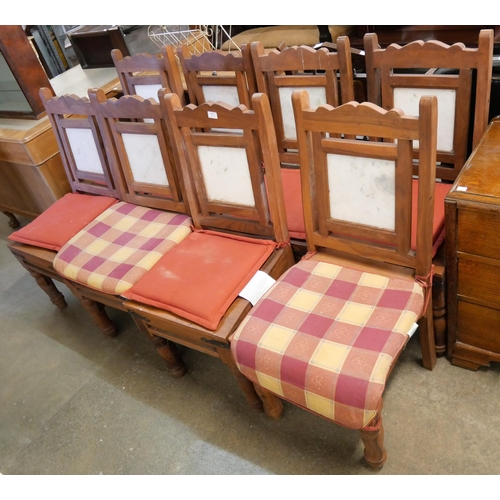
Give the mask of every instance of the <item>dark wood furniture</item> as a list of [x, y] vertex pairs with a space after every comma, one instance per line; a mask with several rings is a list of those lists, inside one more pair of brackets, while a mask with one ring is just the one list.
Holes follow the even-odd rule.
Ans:
[[128, 95], [139, 95], [145, 98], [152, 97], [156, 99], [159, 88], [166, 88], [173, 92], [178, 94], [183, 104], [185, 104], [184, 91], [178, 61], [172, 45], [165, 45], [160, 53], [153, 55], [142, 53], [129, 56], [124, 56], [119, 49], [113, 49], [110, 53], [119, 77], [123, 94]]
[[500, 360], [500, 295], [498, 285], [500, 281], [500, 118], [492, 121], [478, 146], [469, 159], [458, 177], [446, 199], [446, 243], [447, 253], [446, 270], [448, 278], [448, 349], [447, 354], [452, 364], [474, 370]]
[[[387, 458], [382, 425], [382, 400], [383, 386], [408, 338], [398, 336], [397, 346], [390, 361], [386, 349], [379, 350], [385, 368], [379, 372], [365, 356], [377, 358], [376, 350], [352, 353], [364, 332], [375, 343], [384, 321], [391, 314], [382, 303], [370, 302], [371, 319], [365, 319], [366, 298], [373, 290], [358, 295], [348, 277], [358, 273], [360, 283], [369, 275], [381, 280], [381, 294], [390, 288], [387, 278], [397, 277], [397, 283], [419, 291], [419, 308], [410, 314], [418, 322], [424, 368], [432, 369], [436, 363], [430, 290], [433, 204], [436, 148], [437, 99], [429, 96], [420, 99], [420, 118], [405, 115], [399, 110], [386, 111], [372, 104], [351, 102], [335, 108], [327, 105], [310, 107], [307, 91], [292, 94], [300, 156], [308, 255], [289, 272], [250, 313], [245, 323], [234, 335], [231, 348], [238, 367], [269, 399], [281, 397], [341, 425], [361, 431], [366, 462], [373, 468], [381, 468]], [[410, 249], [411, 225], [412, 143], [419, 139], [421, 175], [418, 192], [418, 236], [416, 253]], [[348, 396], [368, 386], [377, 376], [381, 389], [373, 399], [363, 391], [350, 401]], [[349, 136], [386, 137], [386, 143], [349, 139]], [[382, 177], [394, 187], [392, 192], [376, 181]], [[343, 295], [337, 292], [347, 281], [351, 284]], [[330, 351], [319, 359], [318, 354], [326, 345]], [[348, 309], [353, 313], [344, 323], [343, 315]], [[398, 301], [396, 291], [390, 300], [393, 305]], [[397, 324], [391, 323], [389, 330], [397, 331]], [[409, 307], [408, 295], [401, 303]]]
[[[18, 214], [31, 218], [35, 218], [64, 195], [73, 190], [66, 174], [56, 138], [48, 118], [45, 116], [38, 120], [0, 118], [0, 210], [8, 214]], [[119, 83], [115, 69], [99, 69], [83, 70], [80, 66], [76, 66], [51, 80], [51, 87], [56, 95], [71, 93], [81, 97], [85, 96], [89, 87], [102, 87], [108, 96], [114, 94]], [[16, 219], [11, 215], [10, 223], [16, 225]]]
[[[38, 119], [45, 115], [45, 111], [37, 91], [42, 87], [50, 87], [50, 83], [42, 66], [21, 25], [5, 25], [0, 27], [0, 59], [3, 58], [3, 64], [0, 64], [0, 80], [3, 84], [1, 90], [8, 90], [0, 93], [0, 118], [23, 118]], [[2, 95], [11, 96], [16, 96], [11, 103], [9, 99], [4, 99]]]
[[[253, 95], [251, 111], [242, 106], [231, 107], [221, 103], [206, 103], [196, 107], [189, 105], [183, 108], [176, 94], [170, 94], [163, 101], [176, 161], [181, 166], [194, 227], [198, 230], [212, 230], [217, 233], [232, 233], [252, 239], [257, 238], [274, 242], [278, 245], [261, 267], [261, 271], [276, 279], [295, 262], [288, 239], [278, 156], [269, 102], [266, 95]], [[230, 367], [251, 406], [257, 409], [264, 407], [265, 411], [272, 414], [274, 410], [258, 397], [251, 383], [238, 371], [230, 354], [230, 337], [252, 308], [251, 302], [238, 296], [222, 316], [215, 329], [211, 329], [166, 310], [135, 300], [126, 301], [124, 305], [134, 318], [139, 328], [147, 332], [160, 348], [163, 342], [172, 341], [216, 357]], [[212, 272], [211, 259], [224, 261], [224, 251], [218, 255], [202, 259], [208, 272]], [[200, 300], [212, 293], [213, 284], [198, 291]], [[170, 370], [176, 375], [183, 363], [181, 358]], [[240, 179], [237, 187], [227, 178], [234, 179], [235, 173]], [[266, 190], [264, 186], [264, 167], [268, 181]], [[167, 361], [172, 363], [169, 351]]]
[[[388, 110], [395, 106], [410, 114], [417, 114], [417, 97], [423, 95], [436, 95], [438, 99], [438, 132], [436, 177], [449, 183], [454, 180], [462, 168], [470, 152], [477, 144], [483, 134], [488, 122], [492, 69], [493, 42], [494, 30], [480, 30], [476, 48], [469, 48], [462, 44], [448, 45], [439, 41], [414, 41], [403, 46], [392, 44], [383, 49], [379, 47], [379, 39], [375, 33], [367, 33], [364, 38], [368, 94], [368, 100]], [[434, 259], [435, 267], [433, 285], [436, 344], [437, 353], [441, 356], [446, 353], [446, 315], [444, 251], [440, 249]], [[468, 137], [471, 130], [472, 144], [468, 145]], [[413, 173], [418, 174], [417, 164]], [[418, 148], [414, 153], [418, 158]]]
[[251, 108], [251, 97], [256, 91], [255, 75], [248, 45], [241, 46], [241, 51], [222, 52], [218, 51], [209, 51], [196, 55], [190, 53], [188, 45], [182, 45], [176, 48], [185, 81], [190, 103], [198, 105], [208, 101], [221, 101], [233, 106], [244, 104], [247, 108]]

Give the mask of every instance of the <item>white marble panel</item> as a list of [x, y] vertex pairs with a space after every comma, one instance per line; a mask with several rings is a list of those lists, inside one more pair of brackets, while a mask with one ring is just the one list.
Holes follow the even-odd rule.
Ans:
[[209, 201], [233, 204], [250, 207], [255, 207], [255, 202], [251, 182], [246, 152], [243, 148], [204, 146], [199, 146], [198, 151], [205, 187]]
[[395, 230], [395, 161], [356, 157], [347, 155], [327, 154], [328, 177], [331, 217], [338, 220], [362, 224], [389, 230]]
[[[455, 118], [456, 96], [456, 91], [452, 89], [431, 89], [409, 88], [394, 88], [394, 106], [401, 109], [406, 114], [417, 116], [419, 115], [419, 101], [422, 96], [436, 96], [438, 101], [438, 118], [437, 147], [438, 151], [449, 152], [453, 151], [454, 122]], [[418, 141], [414, 141], [414, 147], [418, 149]]]
[[135, 85], [135, 90], [136, 94], [145, 99], [152, 98], [158, 103], [158, 90], [163, 87], [159, 84], [151, 84], [149, 85]]
[[164, 186], [168, 186], [168, 182], [164, 165], [157, 137], [154, 135], [132, 134], [124, 133], [122, 137], [128, 157], [134, 180], [138, 182], [153, 184]]
[[310, 101], [310, 108], [315, 109], [322, 104], [326, 104], [326, 90], [322, 87], [280, 87], [279, 91], [284, 133], [285, 138], [291, 140], [296, 140], [296, 129], [291, 97], [293, 92], [299, 90], [305, 90], [308, 92]]
[[72, 128], [66, 128], [66, 133], [73, 155], [77, 168], [81, 171], [102, 174], [104, 173], [92, 132], [90, 129]]
[[206, 102], [210, 101], [217, 102], [222, 102], [227, 104], [233, 107], [240, 105], [240, 102], [238, 94], [237, 87], [233, 86], [213, 85], [206, 85], [202, 86], [203, 94]]

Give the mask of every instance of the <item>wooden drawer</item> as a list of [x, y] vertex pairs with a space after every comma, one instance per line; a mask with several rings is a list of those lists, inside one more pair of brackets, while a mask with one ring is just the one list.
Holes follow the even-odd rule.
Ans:
[[476, 259], [460, 258], [458, 262], [458, 295], [468, 297], [487, 302], [500, 307], [500, 261], [498, 261], [498, 265], [482, 262]]
[[500, 311], [495, 309], [474, 304], [463, 301], [458, 301], [458, 330], [457, 341], [472, 346], [492, 352], [500, 354]]
[[495, 212], [461, 209], [458, 214], [457, 247], [458, 251], [496, 259], [500, 258], [500, 213]]

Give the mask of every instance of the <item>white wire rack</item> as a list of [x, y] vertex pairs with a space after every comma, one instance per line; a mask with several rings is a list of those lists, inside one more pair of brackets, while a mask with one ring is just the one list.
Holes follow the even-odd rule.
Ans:
[[219, 25], [197, 25], [194, 27], [178, 25], [150, 25], [148, 28], [148, 37], [159, 47], [166, 45], [187, 45], [191, 53], [196, 55], [206, 51], [220, 49], [225, 42], [228, 51], [241, 49], [232, 39], [231, 34], [231, 27], [226, 27]]

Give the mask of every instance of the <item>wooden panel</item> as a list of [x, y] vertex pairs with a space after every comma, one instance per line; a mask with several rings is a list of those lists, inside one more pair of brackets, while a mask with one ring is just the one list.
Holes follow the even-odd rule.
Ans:
[[459, 211], [458, 220], [458, 251], [496, 259], [500, 257], [500, 237], [490, 237], [498, 233], [498, 229], [500, 221], [500, 213], [464, 209]]
[[500, 311], [498, 310], [469, 303], [463, 301], [459, 301], [458, 306], [458, 341], [468, 345], [498, 353], [500, 344]]
[[496, 304], [500, 306], [500, 287], [497, 285], [500, 281], [500, 260], [494, 265], [465, 258], [459, 258], [458, 267], [458, 295], [486, 301]]

